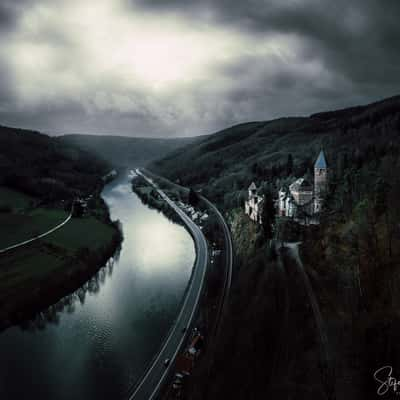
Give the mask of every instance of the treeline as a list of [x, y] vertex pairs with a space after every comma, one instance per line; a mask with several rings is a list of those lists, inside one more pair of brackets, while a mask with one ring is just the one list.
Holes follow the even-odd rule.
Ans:
[[164, 201], [153, 187], [151, 187], [143, 177], [137, 175], [132, 181], [132, 189], [138, 196], [142, 203], [150, 208], [158, 211], [163, 213], [168, 219], [177, 224], [183, 225], [182, 221], [173, 208], [169, 206], [169, 204]]

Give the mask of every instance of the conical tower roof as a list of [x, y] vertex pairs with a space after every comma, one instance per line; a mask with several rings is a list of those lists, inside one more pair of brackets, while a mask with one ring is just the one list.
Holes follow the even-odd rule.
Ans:
[[323, 150], [321, 150], [317, 159], [315, 163], [314, 168], [322, 169], [326, 169], [327, 167], [327, 165], [325, 155]]
[[252, 182], [248, 189], [249, 190], [256, 190], [257, 189], [255, 184], [256, 183]]

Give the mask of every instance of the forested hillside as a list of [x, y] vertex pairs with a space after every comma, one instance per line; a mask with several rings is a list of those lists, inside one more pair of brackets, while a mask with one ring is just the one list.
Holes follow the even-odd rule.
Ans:
[[55, 138], [37, 132], [0, 126], [0, 185], [4, 185], [34, 196], [49, 200], [70, 198], [83, 193], [89, 193], [101, 183], [100, 177], [109, 171], [110, 165], [89, 153], [69, 144], [64, 143]]
[[[292, 175], [301, 176], [311, 169], [319, 150], [323, 147], [333, 169], [343, 168], [343, 162], [349, 162], [353, 166], [359, 166], [363, 159], [370, 160], [375, 157], [381, 159], [385, 154], [397, 151], [400, 126], [400, 96], [371, 104], [371, 105], [330, 112], [315, 114], [306, 118], [285, 118], [264, 122], [246, 123], [229, 128], [210, 136], [199, 142], [177, 150], [163, 159], [152, 163], [151, 168], [174, 180], [178, 179], [183, 183], [203, 187], [212, 194], [213, 199], [229, 208], [240, 205], [243, 199], [237, 197], [253, 180], [274, 181], [278, 178], [284, 180]], [[294, 170], [286, 169], [289, 153], [293, 158]]]

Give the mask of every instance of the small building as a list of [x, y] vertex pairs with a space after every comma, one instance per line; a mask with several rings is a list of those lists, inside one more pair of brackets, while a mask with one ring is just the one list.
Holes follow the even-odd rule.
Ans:
[[263, 196], [258, 194], [258, 190], [254, 182], [252, 182], [248, 189], [248, 200], [245, 201], [245, 212], [254, 222], [261, 223], [261, 217], [263, 204], [263, 200], [264, 200]]
[[207, 220], [208, 219], [208, 215], [209, 214], [205, 213], [201, 215], [200, 220], [203, 221]]

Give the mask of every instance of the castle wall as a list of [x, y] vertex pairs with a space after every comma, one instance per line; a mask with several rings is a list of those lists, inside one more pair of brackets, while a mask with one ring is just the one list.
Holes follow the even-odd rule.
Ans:
[[317, 197], [322, 195], [326, 192], [327, 188], [327, 180], [328, 178], [327, 173], [327, 169], [323, 169], [315, 168], [314, 171], [314, 186], [315, 194]]

